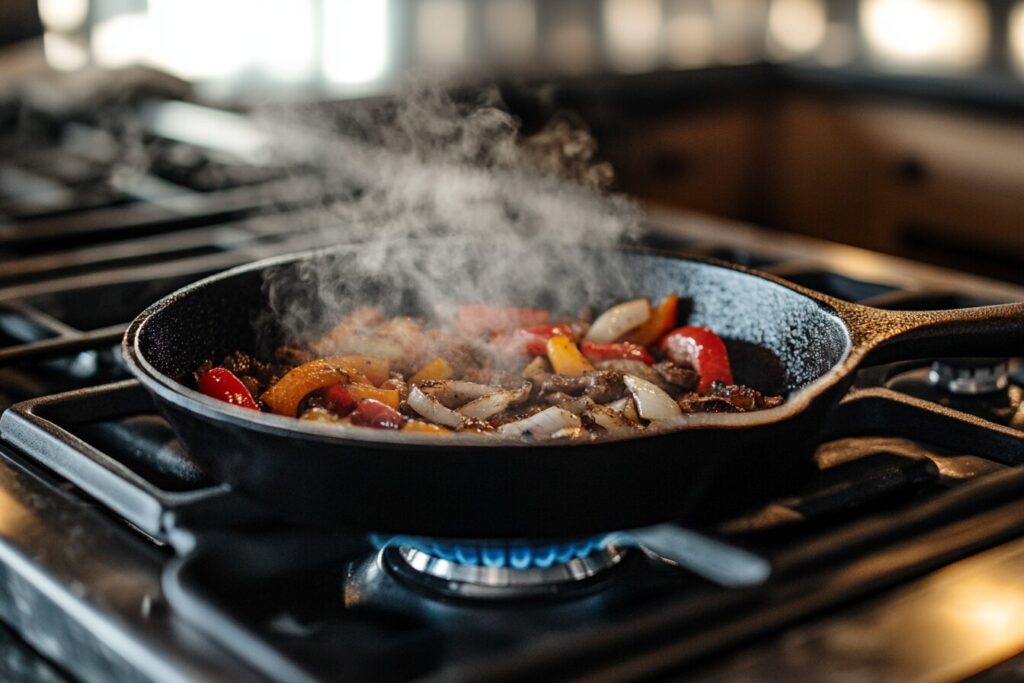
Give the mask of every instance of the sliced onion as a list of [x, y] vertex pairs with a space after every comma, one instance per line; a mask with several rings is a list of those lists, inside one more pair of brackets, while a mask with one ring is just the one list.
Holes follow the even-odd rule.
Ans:
[[456, 429], [462, 426], [466, 418], [462, 415], [441, 404], [438, 400], [422, 391], [419, 386], [414, 385], [410, 390], [407, 400], [409, 407], [431, 422]]
[[471, 418], [486, 419], [504, 411], [510, 406], [521, 403], [529, 397], [531, 383], [524, 383], [520, 389], [494, 392], [473, 400], [458, 408], [457, 412]]
[[571, 397], [556, 404], [557, 406], [577, 415], [581, 415], [597, 405], [590, 397], [586, 396], [575, 397]]
[[649, 299], [643, 298], [629, 301], [613, 306], [600, 315], [590, 327], [585, 337], [586, 341], [597, 343], [609, 343], [614, 342], [631, 330], [646, 322], [651, 313]]
[[594, 405], [590, 410], [585, 413], [588, 418], [596, 424], [604, 429], [608, 433], [614, 435], [618, 435], [626, 433], [635, 433], [639, 426], [620, 412], [613, 409], [605, 405]]
[[643, 379], [630, 375], [624, 375], [623, 380], [635, 400], [639, 415], [646, 420], [660, 420], [681, 417], [681, 410], [676, 402], [665, 392], [654, 384]]
[[581, 427], [582, 423], [579, 417], [568, 411], [558, 407], [550, 407], [527, 418], [503, 425], [498, 430], [504, 435], [518, 435], [529, 433], [537, 437], [548, 437], [564, 429], [571, 429]]
[[631, 396], [628, 396], [605, 405], [608, 407], [620, 413], [626, 419], [635, 425], [640, 424], [640, 417], [636, 407], [635, 402]]
[[450, 408], [465, 404], [468, 402], [496, 392], [502, 391], [500, 387], [459, 380], [440, 380], [438, 381], [425, 381], [418, 384], [423, 393], [433, 398], [445, 406]]

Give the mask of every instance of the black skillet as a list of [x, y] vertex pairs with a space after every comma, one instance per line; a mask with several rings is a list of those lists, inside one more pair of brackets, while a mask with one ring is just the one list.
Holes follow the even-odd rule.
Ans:
[[[770, 276], [727, 265], [642, 252], [559, 246], [516, 247], [433, 241], [390, 245], [385, 260], [364, 257], [376, 247], [352, 246], [267, 260], [235, 269], [190, 285], [149, 307], [130, 326], [123, 343], [125, 359], [189, 450], [230, 487], [299, 522], [357, 530], [445, 538], [569, 538], [678, 520], [692, 522], [719, 519], [786, 491], [807, 472], [820, 426], [851, 383], [853, 371], [864, 362], [962, 355], [1019, 355], [1024, 349], [1024, 304], [935, 312], [892, 312], [846, 303]], [[544, 292], [566, 292], [559, 304], [600, 307], [637, 296], [659, 297], [676, 291], [684, 297], [687, 323], [708, 325], [727, 339], [737, 382], [789, 396], [782, 407], [754, 413], [694, 416], [684, 430], [629, 440], [584, 443], [516, 445], [470, 434], [443, 438], [354, 427], [345, 429], [245, 410], [204, 396], [191, 389], [191, 373], [205, 360], [236, 350], [263, 352], [282, 338], [269, 315], [264, 277], [272, 272], [278, 299], [316, 310], [314, 291], [325, 292], [323, 277], [310, 279], [309, 263], [343, 276], [330, 286], [329, 298], [355, 305], [384, 299], [413, 314], [431, 310], [420, 285], [409, 285], [400, 269], [378, 269], [369, 262], [435, 264], [455, 253], [465, 256], [460, 267], [446, 272], [445, 291], [488, 291], [493, 303], [553, 305]], [[546, 277], [513, 277], [517, 262]], [[311, 335], [330, 321], [310, 322]]]

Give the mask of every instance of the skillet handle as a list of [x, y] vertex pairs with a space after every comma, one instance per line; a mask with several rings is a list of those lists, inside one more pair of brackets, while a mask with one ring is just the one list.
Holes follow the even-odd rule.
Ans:
[[1024, 356], [1024, 302], [982, 307], [932, 311], [893, 311], [846, 303], [841, 311], [853, 333], [855, 347], [866, 353], [863, 364], [879, 364], [898, 361], [946, 357], [999, 357]]

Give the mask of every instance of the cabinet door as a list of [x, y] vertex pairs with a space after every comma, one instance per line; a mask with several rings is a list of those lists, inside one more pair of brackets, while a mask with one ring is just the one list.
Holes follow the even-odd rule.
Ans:
[[619, 188], [643, 198], [669, 205], [729, 216], [741, 215], [751, 193], [756, 166], [758, 118], [754, 112], [737, 107], [647, 120], [632, 120], [602, 140], [602, 154], [613, 163]]

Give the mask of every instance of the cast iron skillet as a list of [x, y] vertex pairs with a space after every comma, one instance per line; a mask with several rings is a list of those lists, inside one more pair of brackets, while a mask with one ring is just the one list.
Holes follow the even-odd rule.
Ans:
[[[214, 475], [236, 490], [296, 521], [354, 530], [450, 538], [564, 538], [639, 527], [670, 520], [693, 522], [722, 517], [760, 503], [792, 486], [809, 469], [810, 457], [823, 420], [850, 385], [853, 371], [864, 362], [962, 355], [1016, 355], [1024, 349], [1024, 304], [936, 312], [892, 312], [846, 303], [740, 267], [634, 251], [570, 248], [529, 248], [488, 246], [479, 268], [468, 267], [450, 275], [462, 284], [485, 278], [493, 285], [494, 263], [538, 263], [551, 275], [548, 283], [507, 282], [507, 304], [547, 304], [542, 291], [556, 288], [595, 308], [640, 295], [654, 298], [676, 291], [684, 297], [690, 323], [708, 325], [728, 340], [737, 383], [790, 394], [782, 407], [754, 413], [695, 416], [684, 430], [631, 440], [570, 444], [509, 445], [471, 434], [444, 438], [360, 428], [345, 429], [253, 412], [208, 398], [191, 389], [191, 373], [206, 359], [237, 350], [264, 351], [282, 335], [268, 321], [264, 274], [293, 285], [285, 294], [299, 306], [310, 305], [309, 263], [326, 263], [344, 276], [330, 293], [341, 300], [358, 281], [363, 304], [399, 289], [402, 312], [424, 312], [430, 305], [394, 272], [381, 273], [362, 266], [368, 246], [350, 246], [272, 259], [237, 268], [190, 285], [152, 305], [132, 323], [122, 343], [125, 359], [191, 453], [202, 459]], [[430, 241], [388, 246], [414, 258], [433, 259], [470, 247], [460, 242]], [[600, 282], [579, 273], [607, 273]]]

